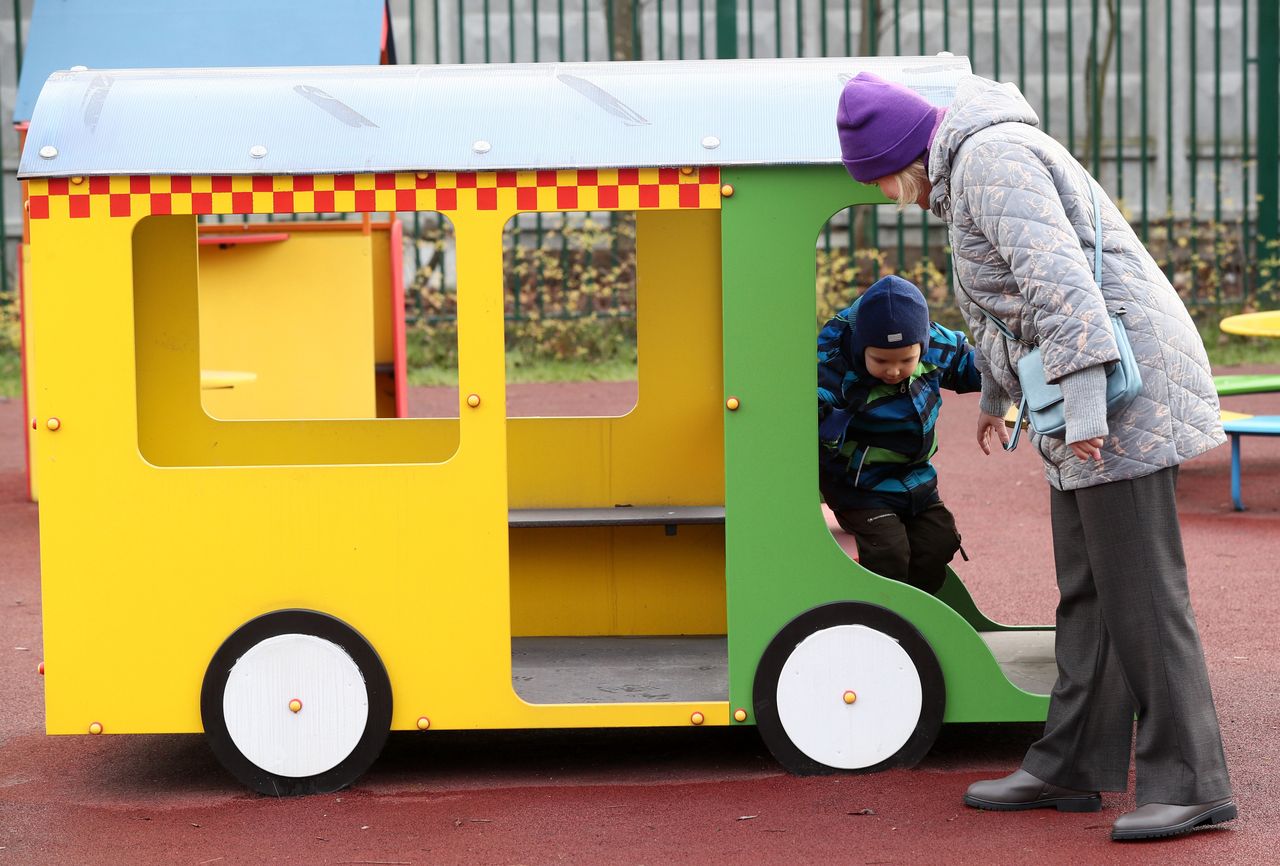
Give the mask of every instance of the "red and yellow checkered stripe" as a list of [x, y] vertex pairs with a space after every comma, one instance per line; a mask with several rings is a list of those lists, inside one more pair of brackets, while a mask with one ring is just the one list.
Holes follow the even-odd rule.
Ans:
[[687, 168], [509, 171], [469, 173], [436, 172], [285, 176], [126, 176], [36, 179], [27, 182], [30, 219], [128, 217], [162, 214], [264, 214], [420, 211], [586, 211], [672, 209], [720, 209], [721, 195], [719, 168]]

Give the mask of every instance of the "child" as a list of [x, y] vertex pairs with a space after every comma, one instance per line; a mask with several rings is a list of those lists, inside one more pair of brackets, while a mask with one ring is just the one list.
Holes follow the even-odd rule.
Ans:
[[925, 298], [913, 283], [892, 275], [878, 280], [851, 305], [826, 324], [818, 340], [819, 477], [821, 493], [842, 528], [856, 538], [860, 563], [869, 570], [935, 594], [945, 582], [947, 566], [961, 545], [954, 518], [938, 496], [936, 471], [929, 461], [937, 447], [935, 425], [941, 402], [941, 386], [960, 393], [981, 390], [974, 349], [962, 334], [931, 323]]

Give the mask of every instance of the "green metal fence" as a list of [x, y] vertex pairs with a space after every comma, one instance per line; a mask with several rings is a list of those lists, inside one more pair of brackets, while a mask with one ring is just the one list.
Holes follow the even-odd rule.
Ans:
[[[1118, 199], [1171, 278], [1189, 300], [1196, 303], [1274, 302], [1277, 270], [1277, 43], [1280, 39], [1280, 13], [1274, 0], [875, 0], [731, 2], [721, 0], [615, 0], [611, 2], [417, 2], [391, 3], [402, 48], [407, 41], [410, 62], [516, 62], [729, 57], [769, 57], [957, 53], [967, 54], [976, 74], [1016, 83], [1041, 116], [1043, 128], [1067, 145]], [[850, 232], [847, 217], [837, 218], [824, 236], [823, 245], [846, 246], [851, 236], [886, 251], [888, 267], [915, 268], [922, 257], [946, 269], [945, 230], [930, 217], [883, 209], [862, 232]]]
[[[1041, 117], [1043, 128], [1068, 146], [1118, 199], [1174, 283], [1192, 303], [1275, 303], [1280, 262], [1278, 211], [1280, 172], [1280, 4], [1273, 0], [737, 0], [391, 0], [392, 32], [402, 63], [463, 63], [936, 53], [945, 50], [968, 56], [976, 74], [1017, 83]], [[946, 269], [945, 230], [931, 217], [884, 210], [856, 226], [839, 216], [822, 236], [825, 247], [875, 246], [887, 254], [887, 267], [905, 270], [926, 259]], [[23, 5], [14, 0], [15, 63], [0, 62], [1, 83], [20, 63]], [[8, 153], [0, 177], [12, 201], [14, 154]], [[0, 245], [5, 284], [8, 289], [13, 252]]]

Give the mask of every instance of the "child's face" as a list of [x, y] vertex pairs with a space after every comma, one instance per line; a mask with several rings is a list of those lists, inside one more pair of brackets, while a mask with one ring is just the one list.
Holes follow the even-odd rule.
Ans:
[[920, 343], [893, 349], [870, 347], [864, 350], [864, 363], [870, 375], [888, 384], [897, 384], [908, 378], [919, 364], [921, 349]]

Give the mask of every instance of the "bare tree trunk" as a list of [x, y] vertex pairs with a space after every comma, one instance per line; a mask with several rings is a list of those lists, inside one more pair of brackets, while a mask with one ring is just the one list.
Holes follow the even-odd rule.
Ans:
[[[1104, 38], [1102, 58], [1099, 62], [1097, 55], [1100, 46], [1092, 39], [1085, 68], [1085, 90], [1086, 112], [1085, 139], [1080, 162], [1087, 168], [1093, 157], [1094, 121], [1096, 116], [1099, 132], [1104, 128], [1101, 109], [1105, 102], [1104, 94], [1109, 68], [1119, 31], [1115, 0], [1106, 0], [1108, 19], [1108, 28]], [[1097, 91], [1098, 105], [1094, 107], [1093, 100], [1094, 94], [1092, 84], [1093, 79], [1097, 81]]]
[[613, 43], [611, 47], [611, 60], [629, 60], [640, 59], [636, 56], [639, 46], [638, 35], [634, 30], [633, 10], [637, 8], [640, 0], [614, 0], [613, 7]]

